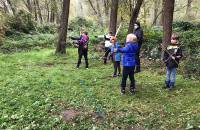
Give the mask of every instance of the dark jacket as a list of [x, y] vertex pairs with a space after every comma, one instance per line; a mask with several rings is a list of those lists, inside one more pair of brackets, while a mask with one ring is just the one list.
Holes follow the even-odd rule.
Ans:
[[136, 64], [135, 57], [136, 53], [138, 50], [138, 44], [136, 41], [135, 43], [131, 42], [127, 42], [125, 46], [126, 47], [120, 48], [116, 51], [119, 52], [123, 53], [122, 64], [124, 66], [129, 66], [127, 67], [135, 66]]
[[88, 45], [89, 37], [87, 35], [83, 34], [81, 36], [77, 38], [73, 37], [71, 37], [72, 40], [76, 40], [79, 42], [75, 43], [78, 45], [78, 51], [80, 52], [89, 50], [88, 49]]
[[138, 28], [134, 31], [134, 33], [136, 36], [138, 40], [138, 42], [139, 48], [140, 48], [143, 42], [143, 31], [140, 27]]
[[[182, 57], [182, 52], [181, 48], [176, 45], [169, 45], [165, 51], [164, 52], [164, 57], [163, 59], [166, 64], [167, 67], [172, 68], [177, 68], [179, 63], [179, 61]], [[175, 57], [175, 60], [171, 58], [173, 57], [171, 56]], [[179, 56], [181, 57], [178, 57]]]

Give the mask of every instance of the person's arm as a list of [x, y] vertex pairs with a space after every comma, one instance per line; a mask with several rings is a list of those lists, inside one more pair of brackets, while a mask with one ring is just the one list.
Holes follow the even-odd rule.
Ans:
[[179, 48], [176, 55], [176, 60], [180, 60], [181, 59], [183, 55], [182, 54], [182, 50], [183, 49]]
[[129, 51], [129, 47], [127, 46], [126, 46], [122, 48], [118, 48], [116, 52], [127, 53]]
[[169, 54], [165, 51], [164, 50], [164, 54], [163, 61], [166, 63], [169, 59]]
[[80, 37], [69, 37], [73, 40], [80, 40], [81, 39], [81, 35]]

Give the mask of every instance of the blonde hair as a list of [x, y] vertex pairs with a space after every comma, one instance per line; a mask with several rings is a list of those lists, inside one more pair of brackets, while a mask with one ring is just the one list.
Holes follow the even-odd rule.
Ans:
[[137, 42], [137, 38], [136, 35], [131, 33], [132, 34], [128, 34], [126, 40], [128, 42]]

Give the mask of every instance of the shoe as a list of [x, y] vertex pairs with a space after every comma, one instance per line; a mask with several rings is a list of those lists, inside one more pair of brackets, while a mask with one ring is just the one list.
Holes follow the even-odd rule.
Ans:
[[117, 75], [113, 74], [112, 77], [117, 77]]
[[90, 68], [85, 68], [88, 70]]
[[135, 89], [130, 89], [130, 93], [133, 94], [135, 94]]
[[122, 94], [120, 95], [124, 95], [125, 94], [125, 90], [121, 89], [120, 93]]
[[117, 76], [121, 76], [119, 73]]
[[75, 68], [78, 69], [79, 69], [79, 67]]

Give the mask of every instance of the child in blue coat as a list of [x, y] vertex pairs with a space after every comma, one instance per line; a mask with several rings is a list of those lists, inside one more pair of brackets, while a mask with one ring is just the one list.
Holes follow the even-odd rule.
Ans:
[[[116, 37], [112, 36], [110, 40], [111, 43], [113, 44], [111, 48], [111, 52], [113, 63], [114, 68], [114, 72], [112, 76], [113, 77], [121, 76], [120, 75], [121, 71], [120, 64], [121, 58], [121, 54], [118, 52], [114, 52], [114, 49], [120, 48], [120, 43], [118, 42], [117, 41]], [[117, 69], [118, 71], [118, 76], [117, 73]]]
[[125, 94], [126, 81], [128, 77], [128, 75], [131, 82], [130, 85], [130, 93], [133, 94], [134, 94], [135, 90], [135, 84], [134, 71], [136, 64], [136, 54], [138, 50], [138, 46], [137, 37], [133, 34], [128, 34], [126, 40], [126, 42], [125, 47], [113, 50], [115, 51], [113, 52], [118, 52], [123, 53], [122, 63], [123, 67], [122, 79], [121, 84], [121, 94]]

